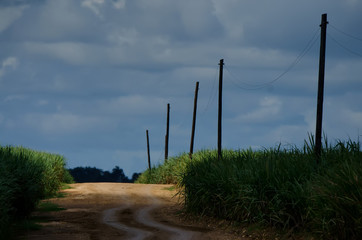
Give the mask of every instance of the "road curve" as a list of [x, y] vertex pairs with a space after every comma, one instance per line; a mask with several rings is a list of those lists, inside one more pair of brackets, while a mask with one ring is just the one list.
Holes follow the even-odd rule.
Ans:
[[[103, 212], [103, 223], [119, 230], [127, 232], [129, 239], [134, 240], [153, 239], [157, 239], [157, 236], [160, 236], [160, 232], [163, 232], [163, 240], [166, 235], [168, 239], [181, 240], [190, 240], [197, 236], [196, 232], [186, 230], [161, 223], [157, 221], [152, 217], [151, 212], [163, 207], [163, 200], [153, 194], [155, 186], [153, 185], [138, 185], [138, 193], [132, 193], [128, 195], [124, 195], [122, 199], [122, 204], [120, 207], [108, 209]], [[133, 227], [128, 225], [127, 222], [123, 222], [117, 217], [117, 213], [127, 209], [135, 209], [133, 216], [134, 220], [138, 223], [139, 227]], [[146, 204], [141, 207], [137, 207], [134, 200], [141, 197]], [[147, 230], [145, 230], [145, 226], [151, 227]]]
[[71, 184], [71, 189], [64, 190], [66, 197], [45, 200], [56, 204], [66, 210], [60, 211], [44, 212], [40, 211], [33, 214], [33, 217], [46, 220], [38, 223], [43, 227], [39, 230], [26, 232], [19, 238], [30, 240], [62, 240], [66, 239], [79, 240], [120, 240], [124, 239], [131, 240], [169, 240], [167, 239], [185, 240], [248, 239], [241, 236], [225, 232], [223, 229], [209, 228], [208, 224], [194, 222], [193, 224], [182, 219], [175, 213], [181, 209], [177, 199], [173, 197], [177, 191], [171, 189], [172, 185], [153, 185], [137, 184], [115, 183], [81, 183], [77, 184]]

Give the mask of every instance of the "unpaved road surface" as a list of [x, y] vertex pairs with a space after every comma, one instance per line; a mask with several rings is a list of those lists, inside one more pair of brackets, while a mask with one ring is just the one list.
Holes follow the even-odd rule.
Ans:
[[83, 183], [81, 184], [71, 184], [72, 189], [64, 190], [67, 196], [63, 198], [51, 199], [50, 201], [59, 205], [66, 209], [62, 211], [55, 211], [43, 213], [36, 212], [34, 215], [42, 219], [47, 219], [40, 225], [44, 226], [39, 230], [31, 231], [25, 234], [22, 238], [33, 240], [43, 240], [47, 239], [52, 240], [89, 240], [109, 240], [127, 239], [134, 240], [161, 240], [173, 239], [177, 240], [216, 239], [249, 239], [228, 231], [208, 226], [206, 223], [197, 223], [194, 221], [189, 221], [180, 216], [179, 212], [181, 208], [175, 190], [172, 190], [172, 185], [152, 185], [136, 184], [114, 183]]

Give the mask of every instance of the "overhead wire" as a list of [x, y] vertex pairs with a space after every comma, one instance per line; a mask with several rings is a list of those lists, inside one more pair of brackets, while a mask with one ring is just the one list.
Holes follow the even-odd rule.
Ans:
[[[226, 64], [224, 68], [230, 76], [230, 81], [237, 87], [246, 90], [257, 90], [262, 89], [271, 85], [279, 80], [285, 75], [293, 69], [304, 57], [308, 53], [318, 40], [318, 36], [320, 36], [319, 31], [319, 27], [314, 33], [304, 48], [295, 59], [295, 60], [291, 62], [289, 66], [275, 78], [267, 82], [261, 83], [252, 83], [244, 81], [237, 77], [230, 70]], [[216, 87], [217, 79], [218, 67], [215, 72], [215, 75], [210, 94], [209, 95], [207, 103], [204, 110], [204, 114], [207, 111], [217, 95]], [[334, 37], [327, 33], [328, 37], [338, 45], [345, 50], [362, 58], [362, 54], [356, 52], [345, 46], [334, 38]], [[348, 37], [362, 42], [362, 38], [357, 37], [351, 34], [345, 32], [339, 29], [333, 25], [329, 23], [332, 28], [344, 35]], [[162, 161], [162, 155], [164, 154], [164, 150], [160, 152], [159, 160]], [[180, 123], [175, 126], [179, 127], [183, 125], [185, 121], [185, 119]]]
[[343, 31], [331, 24], [329, 24], [332, 28], [341, 33], [344, 34], [344, 35], [354, 39], [362, 42], [362, 38], [357, 37], [344, 31]]
[[[340, 41], [335, 38], [337, 37], [332, 36], [331, 33], [327, 33], [328, 38], [332, 40], [333, 42], [346, 51], [350, 53], [359, 57], [362, 57], [362, 54], [353, 50], [352, 49], [348, 47]], [[362, 38], [355, 36], [340, 29], [332, 24], [329, 24], [331, 28], [338, 32], [339, 33], [350, 39], [351, 39], [362, 42]]]
[[362, 57], [362, 54], [359, 53], [352, 50], [344, 45], [329, 34], [327, 32], [327, 36], [338, 45], [342, 48], [350, 53], [355, 55], [359, 57]]
[[[265, 86], [264, 84], [260, 84], [259, 87], [257, 84], [253, 85], [255, 84], [246, 83], [248, 82], [238, 80], [238, 79], [229, 69], [225, 64], [224, 68], [226, 71], [230, 76], [230, 78], [225, 78], [231, 81], [234, 85], [241, 89], [246, 90], [257, 90], [265, 88]], [[240, 85], [242, 84], [246, 86], [244, 86]]]
[[214, 89], [216, 89], [215, 84], [216, 86], [217, 78], [218, 68], [216, 68], [214, 77], [212, 86], [209, 96], [208, 101], [204, 110], [205, 113], [209, 108], [211, 103], [214, 101], [217, 94], [217, 91]]
[[231, 76], [233, 76], [234, 82], [232, 78], [231, 80], [236, 86], [242, 89], [247, 90], [256, 90], [261, 89], [267, 87], [271, 85], [282, 78], [282, 77], [290, 71], [298, 64], [314, 45], [315, 43], [318, 39], [319, 33], [318, 35], [319, 29], [317, 29], [313, 34], [312, 36], [304, 48], [292, 63], [280, 74], [275, 78], [268, 82], [259, 84], [253, 84], [240, 80], [237, 81], [247, 86], [242, 86], [236, 82], [235, 81], [237, 78], [230, 72], [229, 68], [225, 67]]

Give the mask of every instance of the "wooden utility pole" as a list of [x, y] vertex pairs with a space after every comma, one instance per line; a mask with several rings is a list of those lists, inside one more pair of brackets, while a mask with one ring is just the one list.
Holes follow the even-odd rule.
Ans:
[[149, 138], [149, 133], [147, 129], [146, 131], [147, 145], [148, 162], [149, 170], [151, 170], [151, 164], [150, 153]]
[[322, 126], [323, 104], [324, 87], [325, 67], [325, 63], [326, 41], [326, 31], [328, 22], [327, 21], [327, 14], [322, 14], [321, 25], [320, 24], [321, 29], [320, 50], [319, 71], [318, 84], [318, 88], [317, 111], [316, 121], [315, 144], [315, 153], [317, 157], [317, 163], [319, 163], [320, 162], [322, 142], [321, 140], [322, 136]]
[[170, 110], [170, 105], [168, 102], [167, 107], [167, 120], [166, 127], [165, 144], [165, 162], [167, 161], [168, 157], [168, 153], [169, 137], [169, 126]]
[[194, 144], [195, 128], [196, 120], [197, 104], [198, 92], [199, 86], [199, 82], [196, 82], [195, 92], [194, 99], [194, 103], [193, 118], [192, 125], [191, 138], [190, 149], [190, 153], [189, 154], [191, 160], [192, 158]]
[[220, 65], [219, 76], [219, 90], [218, 109], [218, 159], [220, 160], [222, 157], [222, 85], [223, 71], [224, 59], [221, 59], [219, 65]]

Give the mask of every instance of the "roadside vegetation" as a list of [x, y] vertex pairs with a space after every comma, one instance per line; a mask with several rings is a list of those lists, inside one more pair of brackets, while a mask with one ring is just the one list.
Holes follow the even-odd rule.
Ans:
[[140, 173], [134, 173], [131, 179], [129, 179], [124, 173], [123, 169], [117, 166], [115, 166], [110, 173], [110, 171], [104, 171], [95, 167], [79, 167], [68, 169], [69, 172], [73, 178], [76, 183], [93, 182], [111, 182], [128, 183], [132, 183], [138, 178], [139, 174]]
[[27, 218], [36, 207], [40, 200], [54, 196], [61, 187], [63, 183], [71, 183], [73, 180], [69, 173], [65, 168], [66, 163], [64, 157], [60, 155], [36, 151], [22, 147], [0, 146], [0, 223], [0, 239], [6, 239], [10, 237], [11, 231], [11, 227], [15, 221], [20, 221]]
[[329, 239], [358, 239], [362, 234], [362, 156], [360, 143], [349, 140], [345, 142], [339, 141], [332, 145], [325, 141], [322, 152], [320, 164], [317, 165], [314, 150], [313, 137], [300, 149], [293, 146], [283, 150], [280, 145], [275, 148], [254, 151], [250, 149], [242, 150], [223, 150], [222, 159], [218, 161], [217, 150], [203, 150], [194, 154], [192, 161], [186, 153], [170, 159], [166, 163], [145, 172], [139, 177], [138, 182], [143, 183], [169, 183], [178, 184], [179, 192], [183, 197], [187, 212], [248, 224], [254, 224], [278, 229], [290, 234], [295, 233], [308, 232], [320, 238]]

